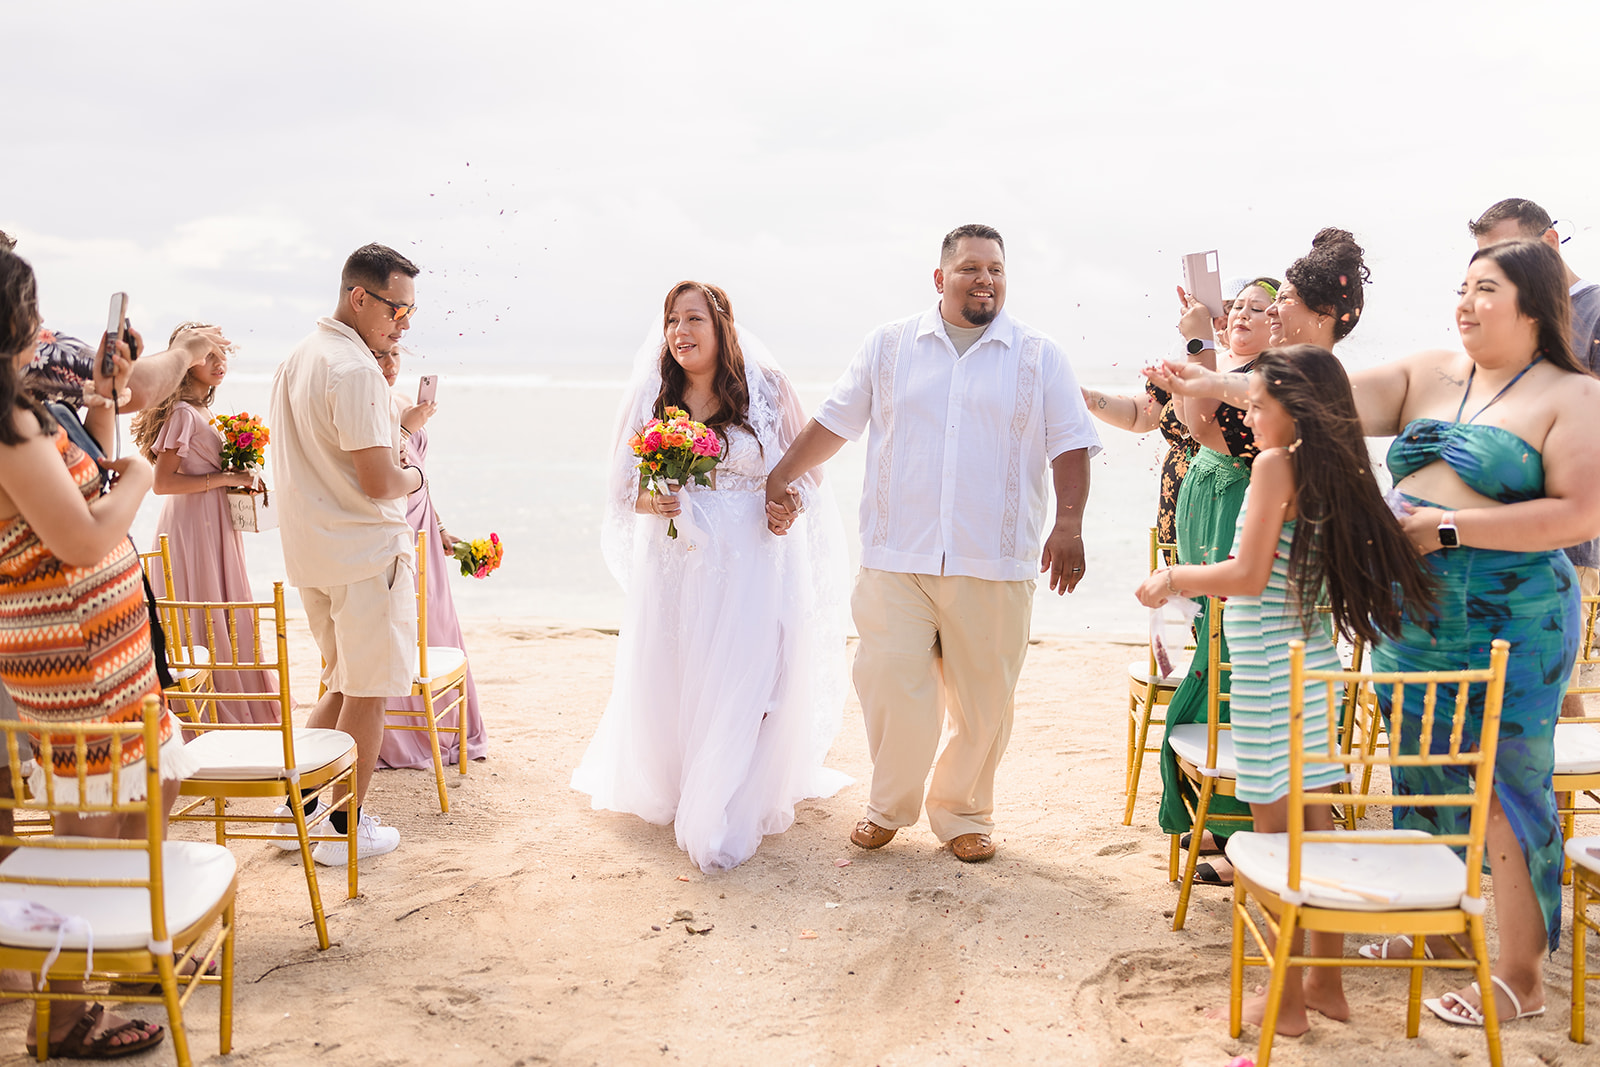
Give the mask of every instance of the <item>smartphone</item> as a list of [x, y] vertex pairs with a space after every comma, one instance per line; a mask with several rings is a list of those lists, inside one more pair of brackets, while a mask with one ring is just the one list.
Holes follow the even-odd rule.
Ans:
[[425, 375], [420, 377], [417, 398], [418, 405], [434, 402], [436, 398], [438, 380], [436, 375]]
[[114, 358], [116, 343], [125, 339], [125, 327], [129, 295], [124, 292], [116, 292], [111, 295], [106, 334], [110, 340], [105, 343], [101, 369], [102, 376], [111, 377], [114, 373]]
[[1221, 278], [1217, 250], [1184, 255], [1183, 262], [1186, 291], [1198, 301], [1206, 306], [1214, 318], [1224, 315]]

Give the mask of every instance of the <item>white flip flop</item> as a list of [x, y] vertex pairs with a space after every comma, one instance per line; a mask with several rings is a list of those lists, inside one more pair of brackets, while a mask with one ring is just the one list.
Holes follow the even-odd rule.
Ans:
[[[1454, 992], [1447, 992], [1440, 997], [1424, 999], [1422, 1003], [1443, 1021], [1456, 1025], [1482, 1027], [1484, 1022], [1483, 1013]], [[1507, 984], [1498, 976], [1491, 975], [1491, 982], [1506, 995], [1512, 1004], [1514, 1013], [1510, 1018], [1501, 1021], [1512, 1021], [1545, 1015], [1545, 1007], [1524, 1011], [1520, 1000]], [[1470, 987], [1482, 998], [1482, 991], [1475, 981]]]
[[[1361, 957], [1369, 959], [1391, 959], [1410, 958], [1414, 943], [1409, 935], [1397, 935], [1383, 941], [1362, 945], [1357, 952]], [[1392, 942], [1402, 942], [1406, 950], [1403, 955], [1391, 955], [1388, 948]], [[1424, 942], [1424, 959], [1435, 959], [1434, 954], [1429, 946]]]

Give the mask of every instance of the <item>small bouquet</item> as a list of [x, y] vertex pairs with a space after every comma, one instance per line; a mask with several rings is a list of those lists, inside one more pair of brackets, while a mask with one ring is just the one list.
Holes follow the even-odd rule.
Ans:
[[457, 541], [452, 551], [453, 556], [460, 564], [462, 576], [467, 577], [483, 578], [500, 567], [503, 557], [503, 546], [497, 534], [491, 532], [487, 539], [461, 540]]
[[213, 420], [213, 424], [225, 439], [221, 455], [223, 471], [250, 472], [259, 478], [264, 472], [264, 449], [270, 439], [270, 431], [260, 418], [243, 412], [233, 415], [218, 415]]
[[[653, 419], [630, 438], [629, 444], [638, 461], [641, 490], [657, 493], [667, 490], [670, 484], [711, 486], [712, 471], [723, 458], [724, 446], [718, 435], [703, 424], [690, 419], [688, 413], [680, 408], [667, 407], [664, 419]], [[668, 535], [674, 539], [678, 536], [675, 522], [669, 520]]]

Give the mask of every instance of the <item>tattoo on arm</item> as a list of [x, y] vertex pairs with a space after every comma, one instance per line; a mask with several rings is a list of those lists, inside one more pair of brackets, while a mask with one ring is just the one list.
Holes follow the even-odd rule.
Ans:
[[1106, 409], [1108, 405], [1108, 399], [1103, 395], [1098, 398], [1097, 404], [1098, 408], [1102, 410]]

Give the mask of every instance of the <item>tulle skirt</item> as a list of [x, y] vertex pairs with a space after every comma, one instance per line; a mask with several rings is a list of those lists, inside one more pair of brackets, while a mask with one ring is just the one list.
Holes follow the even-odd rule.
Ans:
[[703, 532], [698, 549], [689, 549], [687, 536], [672, 541], [661, 518], [637, 519], [627, 612], [619, 644], [612, 696], [595, 735], [572, 779], [573, 787], [590, 795], [594, 808], [631, 813], [655, 824], [675, 823], [677, 843], [703, 871], [736, 866], [754, 854], [764, 835], [782, 832], [792, 824], [797, 800], [832, 794], [851, 779], [822, 765], [839, 725], [846, 681], [842, 620], [817, 593], [833, 577], [812, 575], [805, 515], [785, 538], [766, 531], [763, 494], [746, 490], [689, 490], [680, 495], [691, 524]]

